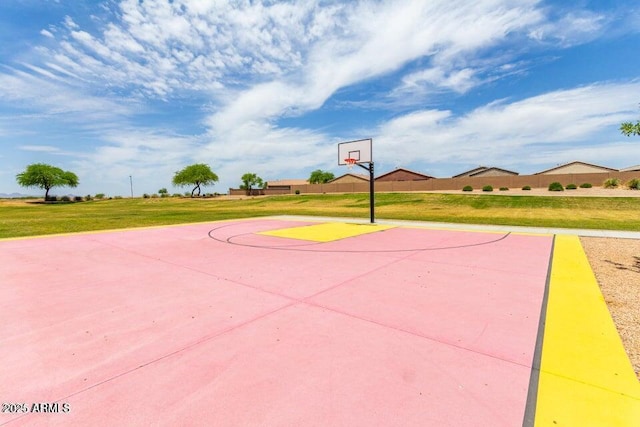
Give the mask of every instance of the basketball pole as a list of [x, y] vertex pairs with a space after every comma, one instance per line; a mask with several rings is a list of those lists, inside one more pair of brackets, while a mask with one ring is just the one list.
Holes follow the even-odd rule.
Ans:
[[[362, 168], [369, 171], [370, 213], [370, 220], [371, 224], [375, 224], [375, 207], [374, 166], [372, 151], [372, 138], [343, 142], [338, 144], [338, 165], [347, 165], [351, 169], [356, 164]], [[367, 162], [368, 166], [363, 165]]]
[[375, 205], [374, 200], [374, 163], [370, 161], [369, 165], [370, 183], [370, 223], [373, 224], [375, 223], [375, 219], [374, 208]]
[[370, 184], [369, 188], [370, 194], [370, 223], [373, 224], [375, 223], [375, 212], [374, 205], [375, 207], [374, 194], [374, 163], [370, 161], [368, 167], [365, 166], [359, 163], [357, 165], [369, 171], [369, 180]]

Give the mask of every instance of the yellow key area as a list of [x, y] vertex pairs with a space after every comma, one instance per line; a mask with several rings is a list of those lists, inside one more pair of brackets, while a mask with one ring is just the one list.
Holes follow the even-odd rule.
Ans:
[[396, 227], [387, 225], [371, 224], [328, 223], [290, 228], [261, 232], [258, 234], [301, 240], [319, 242], [329, 242], [351, 237], [382, 231]]
[[535, 426], [640, 426], [640, 386], [579, 240], [578, 236], [564, 236], [558, 235], [555, 241], [542, 353], [535, 419]]

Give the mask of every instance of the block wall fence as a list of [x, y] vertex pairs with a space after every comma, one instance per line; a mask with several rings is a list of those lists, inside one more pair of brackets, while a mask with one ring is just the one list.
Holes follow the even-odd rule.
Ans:
[[[479, 190], [486, 185], [491, 185], [496, 189], [503, 187], [514, 189], [529, 185], [532, 188], [547, 188], [550, 183], [558, 181], [564, 186], [571, 184], [580, 185], [584, 183], [589, 183], [596, 187], [601, 186], [607, 178], [618, 178], [624, 183], [634, 178], [640, 178], [640, 172], [630, 172], [582, 173], [581, 174], [537, 175], [500, 176], [482, 177], [438, 178], [418, 181], [375, 181], [375, 192], [412, 192], [450, 190], [459, 190], [468, 185], [472, 186], [475, 190]], [[271, 195], [294, 194], [297, 190], [301, 194], [350, 193], [369, 192], [369, 182], [356, 183], [317, 184], [297, 185], [292, 186], [290, 190], [284, 189], [256, 189], [252, 191], [252, 195]], [[247, 191], [238, 189], [229, 189], [229, 195], [245, 195]]]

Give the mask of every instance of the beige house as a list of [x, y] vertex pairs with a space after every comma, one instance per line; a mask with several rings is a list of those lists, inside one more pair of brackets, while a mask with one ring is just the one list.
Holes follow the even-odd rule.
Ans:
[[337, 184], [352, 183], [356, 183], [369, 182], [369, 177], [361, 174], [347, 173], [328, 182], [328, 184]]
[[519, 173], [501, 168], [493, 167], [480, 166], [473, 169], [454, 176], [452, 178], [471, 177], [480, 177], [503, 176], [514, 176], [519, 175]]
[[420, 181], [432, 179], [435, 177], [430, 176], [403, 168], [397, 168], [394, 170], [386, 173], [375, 178], [375, 182], [380, 181], [382, 182], [387, 181]]
[[[309, 184], [308, 180], [302, 179], [285, 179], [283, 180], [275, 180], [267, 181], [265, 188], [253, 188], [251, 192], [251, 196], [265, 195], [288, 194], [292, 193], [292, 187], [296, 186]], [[247, 195], [247, 191], [243, 189], [239, 189], [229, 188], [228, 195]]]
[[309, 181], [304, 179], [285, 179], [283, 180], [276, 180], [268, 181], [266, 187], [267, 189], [284, 190], [290, 190], [292, 186], [299, 185], [304, 185], [309, 184]]
[[535, 175], [539, 175], [543, 174], [547, 175], [566, 174], [574, 174], [597, 173], [602, 173], [617, 172], [618, 170], [606, 167], [579, 161], [574, 161], [545, 170], [535, 173]]
[[629, 167], [622, 169], [620, 169], [620, 172], [640, 172], [640, 165], [636, 165], [634, 166]]

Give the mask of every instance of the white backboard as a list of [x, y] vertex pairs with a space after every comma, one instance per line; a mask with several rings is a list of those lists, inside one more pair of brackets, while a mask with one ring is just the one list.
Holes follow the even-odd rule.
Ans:
[[338, 165], [347, 165], [346, 158], [355, 159], [357, 164], [365, 163], [369, 163], [373, 162], [372, 155], [372, 139], [364, 139], [360, 140], [338, 143]]

